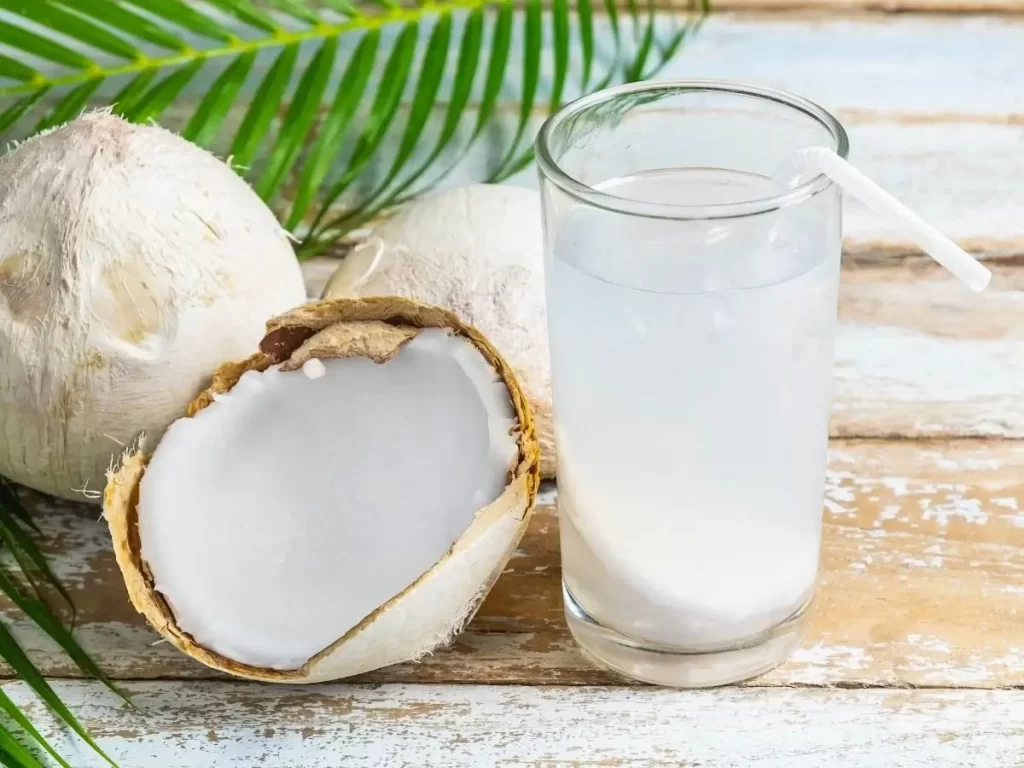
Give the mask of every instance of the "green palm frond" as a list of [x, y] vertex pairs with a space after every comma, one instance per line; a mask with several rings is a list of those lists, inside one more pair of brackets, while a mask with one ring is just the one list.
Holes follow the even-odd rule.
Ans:
[[[54, 589], [70, 606], [71, 600], [32, 537], [38, 530], [13, 487], [0, 477], [0, 546], [7, 549], [21, 573], [0, 564], [0, 592], [64, 650], [83, 672], [105, 684], [118, 695], [123, 696], [76, 641], [73, 635], [43, 598], [43, 589]], [[14, 701], [0, 688], [0, 765], [22, 768], [35, 768], [43, 764], [31, 747], [44, 751], [60, 766], [71, 768], [21, 711]], [[47, 704], [51, 711], [111, 765], [116, 765], [103, 751], [73, 714], [62, 702], [4, 624], [0, 621], [0, 658]], [[27, 595], [22, 583], [30, 587], [34, 596]], [[26, 747], [18, 737], [30, 743]]]
[[708, 9], [702, 4], [685, 14], [656, 15], [652, 4], [641, 9], [637, 0], [606, 0], [598, 8], [589, 0], [497, 0], [376, 0], [372, 3], [331, 0], [0, 0], [0, 135], [12, 140], [66, 122], [88, 107], [109, 104], [127, 120], [161, 122], [194, 141], [228, 157], [293, 230], [304, 236], [303, 252], [316, 252], [383, 212], [439, 183], [497, 122], [504, 101], [518, 104], [513, 126], [476, 180], [501, 181], [523, 168], [531, 160], [530, 135], [539, 117], [570, 99], [613, 83], [647, 78], [672, 58]]

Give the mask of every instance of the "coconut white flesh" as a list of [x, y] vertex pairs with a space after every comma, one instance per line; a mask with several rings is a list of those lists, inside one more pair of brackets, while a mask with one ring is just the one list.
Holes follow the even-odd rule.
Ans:
[[141, 484], [137, 510], [142, 558], [150, 565], [156, 590], [166, 598], [178, 625], [202, 646], [243, 664], [285, 671], [299, 668], [417, 580], [445, 556], [482, 508], [502, 495], [518, 455], [514, 412], [507, 388], [472, 342], [443, 330], [427, 329], [405, 344], [393, 359], [381, 365], [365, 358], [310, 360], [297, 371], [247, 372], [232, 389], [194, 417], [173, 423], [157, 448]]

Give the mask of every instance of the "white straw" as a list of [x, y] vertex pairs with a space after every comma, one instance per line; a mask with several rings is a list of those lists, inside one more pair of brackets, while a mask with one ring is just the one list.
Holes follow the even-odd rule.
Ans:
[[851, 194], [877, 214], [887, 218], [901, 227], [902, 231], [921, 249], [975, 291], [983, 291], [991, 280], [991, 272], [982, 264], [884, 190], [829, 148], [818, 146], [803, 149], [797, 152], [792, 161], [799, 170], [826, 174], [844, 191]]

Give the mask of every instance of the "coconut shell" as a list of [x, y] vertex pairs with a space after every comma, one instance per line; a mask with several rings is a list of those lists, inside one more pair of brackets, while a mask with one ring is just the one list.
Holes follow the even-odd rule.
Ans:
[[[471, 618], [513, 554], [526, 529], [540, 483], [539, 449], [529, 404], [513, 372], [490, 342], [450, 311], [399, 298], [384, 298], [323, 300], [306, 305], [269, 321], [259, 352], [243, 361], [224, 364], [214, 373], [211, 384], [186, 410], [189, 418], [210, 405], [217, 394], [229, 392], [247, 371], [263, 371], [274, 365], [298, 369], [306, 359], [361, 356], [381, 362], [391, 358], [420, 328], [445, 328], [465, 337], [479, 350], [507, 386], [518, 423], [518, 458], [502, 495], [476, 513], [472, 523], [436, 565], [297, 670], [276, 670], [239, 663], [198, 644], [192, 636], [178, 627], [169, 604], [157, 590], [143, 551], [138, 528], [139, 490], [150, 456], [137, 450], [129, 451], [118, 469], [110, 474], [104, 497], [104, 513], [112, 535], [115, 553], [131, 602], [150, 624], [180, 651], [210, 667], [238, 677], [270, 682], [309, 683], [341, 678], [422, 656], [452, 638]], [[409, 638], [409, 627], [416, 627], [417, 637]]]

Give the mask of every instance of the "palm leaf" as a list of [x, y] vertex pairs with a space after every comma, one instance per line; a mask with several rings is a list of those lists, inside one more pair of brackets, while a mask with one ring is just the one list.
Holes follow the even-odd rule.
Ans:
[[42, 532], [24, 507], [19, 498], [9, 483], [0, 476], [0, 509], [11, 514], [38, 534]]
[[[494, 24], [490, 45], [490, 52], [483, 92], [474, 127], [464, 150], [468, 152], [484, 132], [493, 117], [500, 93], [510, 52], [514, 17], [514, 8], [510, 0], [505, 0], [499, 7]], [[457, 159], [448, 164], [436, 178], [435, 183], [441, 180], [451, 172], [458, 161]], [[405, 202], [408, 197], [399, 197], [398, 202]], [[462, 118], [461, 111], [455, 121]]]
[[0, 688], [0, 709], [24, 731], [35, 743], [39, 745], [63, 768], [72, 768], [56, 751], [21, 711], [12, 699]]
[[386, 193], [413, 153], [435, 102], [443, 73], [451, 35], [451, 17], [445, 14], [434, 28], [421, 64], [421, 72], [415, 90], [415, 94], [397, 152], [385, 177], [367, 197], [362, 211], [357, 211], [336, 219], [331, 226], [335, 228], [358, 219], [362, 220], [369, 212], [378, 210], [381, 197]]
[[457, 67], [453, 78], [452, 91], [440, 135], [429, 155], [396, 187], [389, 192], [385, 198], [374, 205], [367, 205], [350, 217], [351, 225], [356, 226], [372, 219], [379, 213], [402, 199], [402, 195], [430, 169], [455, 138], [463, 112], [470, 97], [480, 55], [483, 30], [483, 9], [476, 9], [469, 16], [463, 33]]
[[259, 87], [232, 145], [231, 155], [235, 163], [244, 168], [249, 165], [259, 149], [260, 143], [269, 130], [274, 115], [281, 103], [298, 55], [298, 44], [292, 43], [283, 49], [262, 81]]
[[112, 691], [128, 702], [127, 698], [99, 668], [78, 644], [69, 630], [64, 626], [43, 601], [25, 596], [10, 575], [0, 568], [0, 591], [30, 618], [65, 651], [80, 668], [92, 677], [102, 682]]
[[[548, 8], [537, 0], [459, 0], [363, 1], [333, 0], [0, 0], [0, 37], [7, 46], [0, 59], [0, 138], [12, 139], [65, 122], [88, 107], [112, 104], [127, 120], [163, 122], [195, 142], [226, 155], [304, 240], [303, 253], [319, 251], [372, 217], [438, 184], [502, 116], [497, 106], [504, 96], [518, 103], [516, 117], [484, 178], [500, 182], [524, 168], [532, 158], [529, 141], [540, 111], [549, 111], [589, 90], [649, 76], [679, 52], [694, 26], [663, 28], [674, 12], [658, 18], [650, 5], [642, 11], [637, 0], [605, 0], [598, 18], [592, 0], [551, 0]], [[614, 46], [606, 56], [600, 51], [601, 29]], [[694, 0], [696, 16], [707, 12], [705, 0]]]
[[81, 738], [99, 755], [116, 768], [116, 764], [99, 746], [92, 738], [84, 727], [63, 703], [49, 684], [17, 643], [4, 624], [0, 622], [0, 655], [50, 708], [55, 713]]
[[299, 84], [288, 113], [282, 125], [265, 170], [256, 190], [262, 197], [269, 198], [276, 191], [299, 156], [303, 143], [312, 127], [321, 103], [337, 54], [337, 39], [328, 39], [322, 44]]
[[511, 165], [515, 162], [516, 153], [528, 126], [531, 118], [539, 80], [543, 40], [541, 0], [527, 0], [525, 12], [523, 58], [522, 62], [523, 80], [521, 96], [519, 104], [519, 121], [513, 138], [507, 152], [488, 180], [494, 182], [501, 181]]
[[[72, 635], [41, 597], [40, 586], [46, 584], [55, 589], [71, 605], [71, 599], [26, 528], [34, 532], [39, 530], [12, 487], [0, 477], [0, 541], [9, 551], [21, 569], [24, 578], [36, 592], [37, 597], [28, 597], [6, 568], [0, 566], [0, 591], [61, 647], [85, 673], [103, 682], [118, 695], [123, 696], [77, 643]], [[110, 764], [115, 765], [91, 738], [85, 729], [61, 701], [4, 625], [0, 622], [0, 658], [46, 702], [50, 709]], [[71, 768], [30, 722], [6, 693], [0, 690], [0, 712], [16, 725], [37, 745], [48, 753], [62, 768]], [[0, 754], [6, 755], [6, 765], [34, 768], [38, 763], [34, 755], [19, 744], [0, 721]]]
[[42, 131], [48, 128], [65, 123], [80, 114], [88, 103], [89, 99], [103, 82], [98, 79], [93, 79], [75, 87], [66, 93], [59, 103], [47, 114], [42, 117], [35, 127], [35, 131]]
[[253, 50], [238, 56], [224, 71], [209, 90], [183, 132], [184, 137], [199, 144], [208, 145], [215, 137], [222, 122], [239, 92], [255, 61], [256, 54]]
[[0, 765], [2, 765], [6, 768], [33, 768], [32, 766], [21, 761], [7, 751], [0, 748]]
[[388, 130], [397, 111], [412, 68], [419, 25], [411, 22], [405, 24], [383, 70], [379, 87], [361, 131], [347, 169], [327, 194], [324, 207], [313, 223], [314, 230], [319, 226], [331, 206], [359, 176], [361, 172], [374, 156]]
[[57, 591], [72, 611], [72, 624], [74, 624], [74, 615], [75, 609], [70, 595], [61, 583], [31, 536], [21, 528], [14, 514], [9, 511], [9, 506], [0, 506], [0, 540], [13, 555], [17, 563], [33, 587], [39, 599], [43, 600], [39, 588], [40, 581], [44, 582]]
[[313, 198], [328, 174], [333, 163], [342, 150], [343, 137], [358, 107], [360, 98], [370, 78], [378, 47], [380, 34], [378, 30], [370, 30], [361, 40], [349, 62], [337, 89], [334, 100], [320, 129], [320, 134], [302, 171], [288, 227], [295, 228], [313, 202]]
[[16, 768], [45, 768], [35, 755], [19, 742], [11, 731], [0, 725], [0, 754], [3, 758], [5, 765], [10, 765]]
[[150, 84], [156, 78], [156, 70], [146, 70], [139, 73], [128, 82], [110, 101], [116, 113], [123, 116], [131, 113], [139, 99], [143, 96]]

